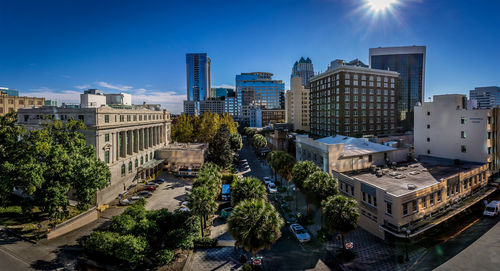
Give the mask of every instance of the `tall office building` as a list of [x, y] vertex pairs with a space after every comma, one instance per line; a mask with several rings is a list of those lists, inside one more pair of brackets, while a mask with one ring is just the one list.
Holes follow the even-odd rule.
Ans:
[[424, 101], [425, 87], [425, 76], [426, 46], [406, 46], [404, 47], [381, 47], [369, 49], [369, 54], [370, 68], [377, 69], [395, 71], [400, 74], [401, 84], [398, 89], [398, 99], [397, 103], [398, 115], [398, 131], [413, 130], [413, 108], [418, 102], [422, 103]]
[[205, 100], [210, 97], [211, 83], [211, 79], [210, 67], [211, 61], [206, 53], [192, 53], [190, 54], [186, 54], [187, 85], [187, 101], [198, 101]]
[[302, 56], [300, 60], [295, 62], [292, 69], [291, 77], [291, 81], [292, 81], [294, 77], [301, 77], [302, 79], [302, 85], [306, 88], [308, 88], [309, 84], [308, 85], [309, 80], [313, 75], [314, 77], [314, 70], [312, 62], [310, 58], [304, 59]]
[[500, 87], [496, 86], [491, 86], [489, 87], [477, 87], [473, 90], [470, 90], [470, 100], [475, 100], [477, 101], [477, 105], [479, 109], [488, 109], [500, 106]]
[[[265, 110], [283, 110], [284, 114], [284, 84], [282, 80], [276, 80], [272, 79], [273, 74], [265, 72], [253, 72], [251, 73], [241, 73], [240, 75], [236, 75], [236, 95], [240, 109], [240, 120], [243, 124], [249, 125], [250, 122], [251, 110], [257, 108]], [[285, 120], [283, 115], [283, 118], [277, 121]], [[267, 125], [264, 122], [263, 125]]]
[[399, 76], [397, 72], [367, 68], [360, 66], [352, 66], [347, 63], [329, 69], [325, 72], [310, 78], [310, 133], [315, 136], [332, 136], [338, 134], [348, 136], [373, 135], [382, 135], [395, 133], [397, 95]]

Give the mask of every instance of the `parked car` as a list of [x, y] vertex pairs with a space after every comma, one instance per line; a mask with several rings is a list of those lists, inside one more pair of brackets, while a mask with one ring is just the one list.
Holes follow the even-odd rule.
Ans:
[[157, 184], [161, 184], [165, 182], [165, 180], [160, 178], [156, 179], [151, 182], [153, 182]]
[[135, 196], [141, 197], [148, 198], [152, 196], [152, 193], [148, 191], [140, 191], [136, 193], [135, 192]]
[[149, 186], [159, 187], [159, 184], [153, 181], [149, 181], [151, 182], [148, 182], [144, 185]]
[[500, 201], [491, 201], [491, 202], [487, 204], [485, 209], [483, 213], [483, 215], [487, 216], [491, 216], [492, 217], [497, 215], [500, 211]]
[[269, 193], [276, 193], [277, 191], [277, 187], [274, 183], [270, 182], [267, 186]]
[[287, 224], [293, 224], [297, 222], [297, 217], [295, 213], [289, 212], [287, 213], [285, 213], [284, 217]]
[[134, 199], [130, 198], [131, 199], [123, 199], [119, 201], [120, 205], [126, 206], [134, 204], [137, 200], [138, 199]]
[[147, 191], [154, 192], [156, 189], [156, 187], [154, 186], [147, 185], [145, 186], [140, 187], [136, 190], [139, 191]]
[[271, 177], [264, 177], [263, 180], [265, 184], [266, 185], [267, 185], [272, 182]]
[[291, 232], [292, 232], [300, 243], [302, 243], [307, 242], [311, 240], [311, 236], [309, 234], [305, 229], [305, 228], [300, 225], [301, 224], [291, 224], [290, 227]]
[[221, 217], [225, 219], [228, 219], [231, 214], [233, 210], [233, 207], [228, 207], [221, 210]]

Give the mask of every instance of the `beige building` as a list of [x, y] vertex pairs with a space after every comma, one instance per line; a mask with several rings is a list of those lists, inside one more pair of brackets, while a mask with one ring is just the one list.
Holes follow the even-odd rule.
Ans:
[[498, 109], [473, 109], [467, 106], [469, 104], [465, 95], [453, 94], [448, 95], [435, 95], [432, 102], [426, 102], [422, 105], [414, 106], [414, 142], [416, 155], [426, 155], [450, 159], [458, 159], [462, 161], [478, 162], [487, 164], [492, 173], [498, 172], [499, 152], [497, 141], [498, 129]]
[[310, 128], [309, 123], [309, 112], [310, 108], [309, 97], [309, 89], [305, 88], [302, 84], [302, 78], [297, 76], [291, 78], [291, 89], [285, 93], [286, 122], [293, 124], [295, 130], [302, 130], [308, 132]]
[[409, 151], [407, 147], [398, 148], [392, 147], [397, 143], [391, 142], [387, 145], [370, 142], [365, 138], [357, 138], [342, 136], [340, 135], [327, 137], [316, 140], [305, 135], [296, 135], [296, 157], [297, 161], [312, 161], [324, 171], [332, 174], [334, 171], [339, 172], [368, 169], [374, 166], [382, 166], [388, 163], [406, 161], [408, 158]]
[[383, 169], [365, 170], [359, 173], [347, 172], [341, 173], [333, 171], [333, 176], [339, 180], [339, 189], [343, 195], [355, 198], [359, 204], [360, 217], [358, 223], [362, 228], [383, 239], [400, 238], [412, 238], [436, 226], [481, 200], [496, 189], [486, 187], [489, 175], [488, 165], [479, 163], [462, 163], [458, 165], [451, 160], [429, 157], [420, 157], [418, 161], [407, 164], [400, 164]]
[[85, 135], [87, 143], [95, 147], [97, 156], [108, 165], [111, 172], [111, 178], [109, 186], [97, 193], [97, 204], [109, 203], [120, 193], [124, 192], [125, 188], [138, 181], [152, 178], [162, 166], [163, 160], [158, 160], [155, 151], [166, 146], [170, 141], [171, 123], [169, 111], [156, 111], [145, 109], [135, 109], [131, 107], [127, 109], [119, 109], [107, 106], [97, 108], [69, 108], [47, 107], [28, 109], [20, 109], [18, 113], [18, 123], [23, 125], [29, 129], [35, 129], [40, 127], [47, 117], [64, 121], [71, 119], [82, 120], [88, 128], [81, 132]]
[[30, 97], [18, 96], [9, 96], [5, 91], [0, 91], [0, 116], [4, 115], [11, 112], [16, 111], [21, 108], [27, 108], [40, 107], [44, 106], [45, 98]]

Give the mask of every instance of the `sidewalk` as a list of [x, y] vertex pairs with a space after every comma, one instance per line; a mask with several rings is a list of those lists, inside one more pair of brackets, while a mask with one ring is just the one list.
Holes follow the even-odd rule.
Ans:
[[487, 232], [467, 248], [434, 270], [440, 271], [472, 270], [498, 270], [500, 263], [500, 223], [497, 223], [494, 227]]

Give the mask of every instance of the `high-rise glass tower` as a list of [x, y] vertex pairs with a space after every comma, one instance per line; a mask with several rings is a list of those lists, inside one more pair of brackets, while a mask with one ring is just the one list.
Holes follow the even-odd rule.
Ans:
[[470, 99], [472, 100], [476, 100], [478, 104], [477, 105], [479, 109], [488, 109], [493, 108], [497, 106], [500, 106], [500, 87], [496, 86], [492, 86], [488, 87], [477, 87], [473, 90], [470, 90]]
[[308, 82], [310, 77], [314, 76], [314, 70], [312, 62], [310, 58], [304, 59], [302, 56], [300, 60], [295, 62], [292, 69], [291, 78], [290, 82], [292, 82], [293, 78], [296, 77], [301, 77], [302, 79], [302, 86], [306, 87], [307, 89], [309, 85]]
[[186, 56], [187, 87], [187, 101], [200, 101], [208, 99], [210, 96], [211, 87], [210, 74], [210, 65], [211, 61], [206, 53], [187, 53]]
[[369, 54], [370, 68], [375, 69], [388, 70], [400, 73], [399, 87], [397, 95], [398, 123], [398, 131], [413, 130], [413, 108], [418, 102], [422, 103], [424, 99], [425, 87], [425, 76], [426, 46], [405, 46], [403, 47], [381, 47], [369, 49]]

